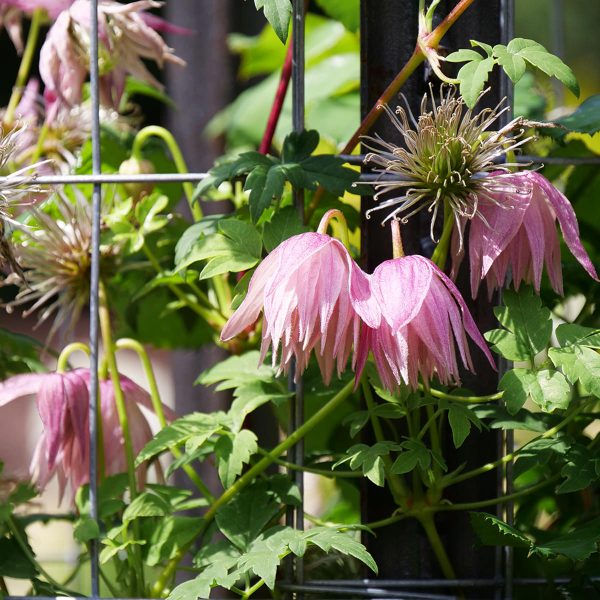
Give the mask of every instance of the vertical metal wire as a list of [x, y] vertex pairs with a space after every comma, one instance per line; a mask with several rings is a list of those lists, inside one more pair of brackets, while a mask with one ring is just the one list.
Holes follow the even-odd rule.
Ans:
[[[292, 29], [292, 123], [294, 132], [300, 132], [304, 130], [305, 122], [305, 92], [304, 77], [305, 67], [304, 48], [305, 29], [304, 25], [305, 13], [305, 0], [293, 0]], [[290, 407], [288, 434], [304, 422], [304, 391], [302, 377], [297, 378], [294, 362], [290, 371], [289, 389], [294, 392]], [[296, 470], [291, 474], [299, 490], [301, 502], [295, 509], [288, 510], [286, 517], [287, 525], [303, 530], [304, 512], [304, 480], [302, 471]], [[296, 558], [288, 563], [287, 570], [287, 579], [298, 584], [303, 584], [303, 562], [301, 558]], [[304, 441], [300, 440], [290, 451], [289, 460], [297, 465], [302, 466], [304, 461]], [[294, 189], [294, 203], [302, 219], [304, 215], [304, 189]], [[302, 592], [290, 592], [299, 600], [305, 596]]]
[[[512, 600], [514, 589], [514, 549], [509, 546], [497, 548], [504, 556], [498, 555], [499, 562], [504, 557], [504, 573], [497, 571], [496, 576], [503, 574], [504, 582], [503, 589], [498, 588], [496, 592], [496, 598], [506, 600]], [[501, 43], [506, 44], [514, 37], [514, 25], [515, 21], [514, 8], [514, 0], [501, 0], [501, 22], [502, 38]], [[502, 117], [502, 125], [506, 124], [513, 116], [514, 102], [514, 86], [503, 72], [500, 83], [502, 96], [507, 98], [510, 108]], [[513, 493], [513, 465], [509, 461], [504, 468], [498, 470], [499, 486], [499, 496]], [[500, 433], [500, 454], [511, 454], [514, 450], [514, 433], [511, 429]], [[514, 502], [507, 502], [504, 507], [498, 506], [498, 516], [504, 519], [511, 525], [514, 520]], [[501, 358], [498, 367], [500, 376], [508, 370], [509, 364], [505, 359]], [[502, 301], [502, 292], [500, 292], [498, 302]]]
[[[89, 411], [90, 457], [89, 470], [90, 480], [89, 487], [90, 515], [93, 520], [98, 521], [97, 472], [97, 458], [98, 402], [99, 380], [98, 376], [99, 358], [99, 315], [98, 310], [99, 296], [101, 184], [95, 183], [93, 187], [92, 202], [92, 237], [91, 260], [90, 305], [90, 326], [89, 330], [91, 354], [90, 361], [90, 400]], [[98, 41], [98, 0], [90, 0], [90, 7], [90, 88], [92, 119], [92, 175], [101, 174], [100, 119], [99, 86]], [[99, 579], [98, 546], [97, 540], [91, 540], [90, 545], [91, 587], [91, 597], [99, 597]]]

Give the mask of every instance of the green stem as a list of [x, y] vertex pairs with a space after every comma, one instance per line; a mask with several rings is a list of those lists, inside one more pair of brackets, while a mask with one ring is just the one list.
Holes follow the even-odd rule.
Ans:
[[461, 396], [450, 394], [431, 388], [427, 389], [420, 383], [419, 389], [428, 393], [435, 398], [447, 400], [460, 403], [466, 403], [471, 404], [491, 402], [502, 399], [504, 393], [502, 391], [494, 394], [481, 396]]
[[[426, 410], [429, 423], [431, 450], [440, 456], [442, 456], [442, 452], [440, 440], [440, 433], [438, 427], [437, 419], [440, 413], [440, 410], [434, 411], [432, 405], [427, 405]], [[439, 480], [441, 473], [439, 464], [434, 460], [432, 465], [434, 477], [434, 482]]]
[[432, 255], [431, 259], [441, 270], [445, 270], [452, 232], [454, 225], [454, 217], [451, 209], [447, 203], [444, 204], [444, 224], [442, 234], [438, 243]]
[[13, 517], [9, 516], [4, 520], [10, 530], [13, 537], [21, 549], [24, 555], [40, 574], [53, 586], [59, 590], [65, 591], [64, 590], [63, 586], [47, 573], [43, 567], [41, 566], [32, 552], [27, 542], [23, 537], [19, 528], [15, 522]]
[[91, 352], [89, 347], [86, 343], [75, 342], [67, 345], [61, 352], [57, 361], [56, 372], [63, 373], [70, 369], [68, 362], [70, 355], [77, 351], [80, 351], [86, 354], [89, 359]]
[[432, 425], [433, 421], [440, 415], [444, 412], [444, 409], [439, 409], [434, 413], [429, 415], [427, 421], [418, 434], [417, 439], [421, 440]]
[[397, 219], [392, 219], [391, 226], [392, 237], [392, 241], [393, 259], [404, 257], [404, 252], [401, 234], [400, 223]]
[[20, 101], [32, 66], [44, 11], [43, 9], [37, 8], [32, 14], [29, 32], [25, 47], [15, 82], [4, 117], [4, 123], [9, 127], [14, 121], [16, 109]]
[[[143, 158], [141, 150], [146, 141], [151, 137], [157, 137], [163, 140], [167, 146], [171, 154], [177, 170], [181, 174], [187, 174], [189, 171], [182, 153], [173, 135], [167, 129], [155, 125], [151, 125], [143, 128], [137, 133], [134, 139], [132, 149], [132, 157], [140, 161]], [[203, 218], [202, 210], [198, 202], [193, 200], [194, 190], [193, 185], [189, 182], [184, 182], [183, 187], [192, 216], [196, 222]]]
[[[112, 337], [109, 309], [107, 302], [106, 289], [101, 281], [99, 292], [99, 319], [104, 351], [114, 392], [114, 399], [119, 421], [122, 431], [125, 456], [127, 468], [130, 499], [134, 501], [138, 494], [135, 470], [135, 460], [124, 394], [121, 386], [120, 377], [116, 361], [115, 348]], [[134, 557], [133, 561], [140, 593], [143, 593], [144, 585], [144, 576], [139, 545], [134, 545], [133, 549]], [[139, 523], [135, 520], [133, 524], [135, 538], [139, 539], [138, 533]]]
[[[341, 477], [348, 478], [359, 478], [364, 477], [360, 471], [344, 471], [328, 470], [298, 465], [281, 459], [274, 459], [273, 463], [285, 467], [288, 469], [310, 473], [331, 478]], [[258, 449], [258, 453], [264, 456], [270, 453], [269, 452], [259, 447]]]
[[[209, 309], [204, 307], [197, 302], [193, 301], [181, 290], [175, 284], [168, 284], [167, 286], [172, 293], [187, 306], [205, 320], [213, 328], [220, 331], [227, 321], [224, 316], [213, 308]], [[159, 262], [145, 243], [143, 250], [154, 269], [159, 273], [163, 272]]]
[[49, 123], [45, 121], [39, 132], [38, 136], [38, 140], [36, 144], [35, 149], [32, 155], [31, 162], [34, 163], [38, 161], [42, 155], [44, 149], [44, 145], [49, 129]]
[[[488, 472], [505, 464], [514, 460], [523, 449], [527, 448], [527, 444], [513, 452], [508, 454], [493, 462], [488, 463], [472, 470], [441, 481], [440, 485], [445, 488], [477, 476]], [[543, 439], [548, 439], [565, 427], [582, 412], [587, 403], [582, 403], [559, 423], [547, 431], [530, 442], [531, 443]]]
[[447, 579], [455, 579], [456, 577], [454, 569], [449, 559], [434, 522], [434, 515], [427, 513], [419, 515], [418, 519], [424, 529], [442, 571], [442, 572]]
[[[354, 386], [354, 381], [350, 381], [320, 409], [265, 456], [247, 471], [229, 488], [217, 499], [205, 514], [202, 534], [213, 520], [218, 509], [227, 503], [238, 493], [250, 484], [254, 478], [266, 470], [272, 463], [300, 440], [324, 419], [336, 410], [352, 393]], [[186, 554], [192, 542], [181, 548], [163, 570], [152, 588], [152, 597], [160, 597], [176, 570], [178, 564]]]
[[[154, 411], [162, 428], [166, 427], [168, 424], [164, 413], [163, 406], [151, 362], [145, 349], [137, 340], [129, 338], [123, 338], [116, 341], [115, 347], [119, 350], [123, 349], [134, 351], [139, 357], [143, 367], [150, 390], [150, 394]], [[214, 502], [215, 498], [191, 465], [187, 464], [182, 467], [184, 471], [202, 494], [207, 498], [210, 503]], [[178, 448], [174, 447], [170, 449], [173, 456], [177, 459], [182, 455]]]
[[392, 515], [392, 516], [376, 521], [366, 523], [361, 526], [371, 529], [375, 529], [387, 526], [395, 523], [405, 519], [412, 516], [410, 511]]
[[561, 478], [559, 473], [558, 475], [533, 485], [510, 494], [486, 500], [467, 503], [447, 504], [443, 504], [435, 507], [435, 512], [442, 511], [475, 510], [508, 502], [529, 494], [543, 488]]
[[[383, 455], [382, 459], [384, 463], [386, 477], [389, 483], [391, 492], [397, 504], [406, 510], [406, 502], [409, 494], [402, 480], [399, 476], [392, 472], [392, 463], [389, 455]], [[379, 442], [385, 441], [385, 437], [379, 419], [374, 412], [375, 408], [375, 404], [369, 383], [364, 379], [362, 383], [362, 388], [366, 403], [369, 412], [375, 438]]]
[[[246, 590], [245, 591], [241, 599], [242, 600], [246, 600], [252, 596], [256, 591], [262, 587], [265, 583], [264, 579], [259, 579], [257, 582]], [[290, 553], [286, 553], [285, 556], [286, 556]]]

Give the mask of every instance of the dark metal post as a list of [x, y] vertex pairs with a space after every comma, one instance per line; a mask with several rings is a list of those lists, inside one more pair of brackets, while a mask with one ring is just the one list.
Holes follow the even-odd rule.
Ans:
[[[362, 60], [361, 87], [362, 115], [366, 113], [377, 100], [385, 88], [413, 53], [418, 31], [418, 0], [399, 2], [388, 0], [361, 0], [361, 56]], [[365, 538], [379, 565], [381, 578], [431, 578], [439, 575], [438, 568], [421, 527], [413, 520], [406, 520], [379, 532], [376, 541]], [[493, 550], [473, 549], [475, 541], [466, 515], [452, 515], [452, 518], [437, 518], [440, 534], [459, 577], [491, 578], [496, 576]], [[470, 46], [470, 39], [495, 44], [502, 40], [501, 23], [501, 0], [490, 0], [483, 3], [474, 3], [445, 37], [441, 44], [450, 51]], [[381, 228], [380, 219], [363, 220], [363, 264], [370, 271], [382, 261], [391, 257], [391, 241]], [[477, 465], [497, 457], [497, 447], [495, 436], [471, 436], [461, 451], [454, 451], [450, 439], [446, 445], [446, 454], [452, 457], [450, 469], [463, 462]], [[414, 216], [402, 232], [405, 252], [430, 255], [432, 248], [429, 238], [428, 214]], [[493, 475], [448, 490], [448, 495], [456, 502], [494, 497], [497, 493], [497, 482]], [[378, 489], [369, 486], [365, 491], [363, 503], [364, 521], [372, 521], [389, 516], [394, 508], [393, 502]], [[416, 112], [431, 76], [426, 66], [421, 66], [411, 77], [402, 90], [410, 107]], [[464, 377], [464, 385], [480, 393], [496, 390], [497, 376], [475, 352], [477, 377]], [[485, 299], [480, 299], [469, 306], [482, 332], [491, 328], [493, 323], [492, 305]], [[386, 139], [399, 141], [397, 132], [384, 115], [373, 130]], [[492, 93], [486, 96], [484, 105], [496, 105], [500, 98], [499, 80], [496, 73], [492, 81]], [[470, 297], [464, 272], [459, 284], [465, 298]], [[363, 212], [374, 205], [371, 198], [363, 198]], [[450, 10], [456, 2], [445, 2], [445, 9]], [[441, 6], [438, 12], [442, 16], [445, 12]]]

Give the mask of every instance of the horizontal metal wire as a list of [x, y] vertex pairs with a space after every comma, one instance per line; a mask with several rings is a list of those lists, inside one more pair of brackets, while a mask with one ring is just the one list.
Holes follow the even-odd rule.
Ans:
[[150, 183], [154, 182], [159, 183], [179, 183], [201, 181], [208, 177], [209, 173], [159, 173], [147, 174], [125, 175], [114, 173], [116, 174], [84, 175], [60, 175], [25, 177], [0, 177], [0, 184], [7, 181], [14, 185], [25, 185], [33, 183], [40, 185], [90, 184], [135, 183]]

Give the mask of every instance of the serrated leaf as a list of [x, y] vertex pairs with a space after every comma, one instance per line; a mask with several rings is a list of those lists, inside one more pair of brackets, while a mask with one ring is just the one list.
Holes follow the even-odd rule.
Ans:
[[600, 459], [596, 458], [585, 446], [576, 445], [569, 448], [566, 458], [566, 463], [561, 470], [561, 475], [566, 479], [556, 490], [557, 493], [568, 493], [580, 490], [585, 488], [598, 479], [597, 469], [600, 463]]
[[430, 467], [433, 455], [429, 449], [419, 440], [410, 439], [400, 444], [403, 450], [391, 467], [392, 472], [398, 474], [405, 474], [411, 472], [419, 465], [421, 469], [425, 470]]
[[492, 52], [497, 59], [497, 61], [514, 84], [516, 84], [521, 78], [525, 72], [526, 68], [526, 61], [520, 56], [507, 51], [506, 45], [495, 45]]
[[263, 9], [266, 18], [273, 28], [278, 38], [285, 44], [288, 36], [289, 25], [292, 13], [292, 5], [290, 0], [255, 0], [255, 5], [257, 10]]
[[[600, 131], [600, 93], [589, 97], [570, 115], [557, 119], [554, 123], [564, 126], [568, 130], [592, 135]], [[563, 131], [557, 130], [558, 136], [563, 138], [567, 131]]]
[[521, 38], [516, 38], [510, 41], [507, 47], [508, 52], [520, 56], [533, 66], [539, 69], [548, 75], [556, 78], [560, 81], [578, 97], [580, 93], [579, 85], [571, 69], [558, 57], [550, 53], [540, 44], [533, 40]]
[[486, 59], [477, 60], [467, 63], [459, 70], [457, 77], [460, 82], [460, 92], [469, 108], [473, 108], [475, 105], [479, 96], [483, 90], [488, 77], [494, 66], [495, 62], [493, 58], [484, 58]]
[[242, 472], [244, 465], [248, 463], [252, 455], [256, 453], [257, 449], [257, 437], [251, 430], [244, 429], [232, 437], [225, 435], [220, 437], [215, 444], [215, 455], [217, 463], [219, 477], [225, 489], [229, 488], [235, 481]]
[[503, 406], [485, 404], [474, 407], [473, 410], [481, 419], [492, 419], [488, 426], [492, 429], [512, 430], [511, 429], [530, 431], [540, 433], [545, 432], [548, 428], [545, 421], [548, 417], [542, 413], [532, 413], [524, 408], [513, 416], [509, 415], [508, 411]]
[[160, 519], [157, 519], [153, 526], [151, 538], [148, 543], [148, 553], [146, 557], [146, 563], [150, 566], [154, 566], [165, 560], [169, 560], [175, 556], [178, 552], [186, 547], [200, 532], [204, 525], [203, 519], [198, 517], [178, 516], [169, 515]]
[[73, 532], [73, 537], [82, 544], [86, 544], [91, 540], [100, 538], [101, 533], [97, 521], [88, 516], [84, 516], [76, 522]]
[[366, 565], [376, 574], [378, 571], [377, 566], [373, 558], [363, 545], [355, 539], [351, 533], [345, 533], [334, 528], [330, 527], [314, 527], [305, 533], [305, 538], [308, 542], [317, 546], [326, 552], [336, 550], [341, 553], [352, 556]]
[[262, 214], [271, 204], [273, 200], [281, 197], [286, 180], [286, 174], [281, 164], [273, 167], [258, 166], [248, 176], [244, 186], [244, 190], [250, 190], [249, 201], [250, 213], [254, 222], [257, 222]]
[[542, 306], [541, 301], [538, 296], [534, 295], [532, 288], [526, 287], [517, 292], [507, 290], [503, 295], [504, 306], [495, 308], [494, 312], [500, 323], [506, 329], [498, 329], [487, 332], [484, 337], [493, 345], [492, 349], [509, 360], [521, 361], [526, 360], [532, 362], [536, 355], [547, 347], [552, 331], [551, 313], [547, 308]]
[[239, 559], [238, 564], [239, 569], [245, 571], [251, 571], [260, 578], [262, 578], [269, 589], [273, 589], [275, 584], [275, 580], [277, 569], [281, 561], [279, 555], [268, 547], [263, 543], [252, 548]]
[[382, 441], [370, 446], [363, 444], [354, 445], [347, 450], [346, 455], [339, 460], [333, 465], [332, 469], [347, 462], [352, 470], [362, 470], [363, 475], [377, 485], [382, 487], [385, 481], [384, 464], [381, 457], [386, 456], [393, 450], [401, 449], [399, 445], [395, 443], [386, 441]]
[[452, 404], [448, 411], [448, 420], [452, 430], [453, 441], [456, 448], [460, 447], [468, 436], [472, 425], [475, 425], [480, 431], [482, 426], [481, 422], [475, 413], [466, 406], [456, 404]]
[[563, 555], [574, 561], [583, 561], [598, 550], [598, 544], [600, 540], [600, 517], [577, 527], [569, 533], [561, 535], [542, 544], [535, 545], [534, 551], [543, 555]]
[[554, 410], [567, 408], [571, 398], [571, 389], [564, 376], [559, 372], [547, 369], [536, 371], [528, 369], [518, 368], [507, 371], [500, 381], [499, 388], [504, 391], [503, 399], [509, 413], [514, 416], [523, 406], [528, 399], [533, 400], [543, 411], [550, 412]]
[[143, 492], [133, 500], [125, 510], [123, 514], [123, 522], [131, 521], [137, 518], [148, 517], [162, 517], [171, 513], [171, 505], [164, 499], [158, 495], [151, 492]]
[[482, 544], [487, 545], [502, 545], [527, 548], [531, 547], [531, 541], [515, 528], [499, 519], [495, 516], [484, 512], [470, 512], [469, 514], [472, 527]]
[[317, 147], [319, 143], [319, 133], [315, 130], [305, 130], [300, 132], [293, 132], [288, 135], [284, 141], [282, 152], [282, 163], [298, 163], [309, 157]]
[[275, 371], [270, 367], [260, 363], [260, 351], [253, 350], [238, 356], [232, 356], [218, 363], [214, 366], [206, 370], [196, 379], [195, 384], [210, 385], [217, 383], [220, 384], [215, 388], [218, 391], [235, 388], [241, 385], [255, 381], [272, 382], [275, 378]]
[[246, 417], [253, 411], [266, 403], [271, 402], [277, 405], [286, 401], [294, 394], [284, 389], [276, 382], [253, 381], [240, 385], [234, 392], [235, 398], [227, 414], [231, 419], [231, 429], [234, 433], [240, 430]]
[[600, 397], [600, 354], [593, 349], [582, 346], [570, 346], [565, 348], [551, 348], [548, 353], [549, 357], [556, 366], [560, 367], [567, 379], [573, 384], [579, 381], [588, 392], [596, 397]]

